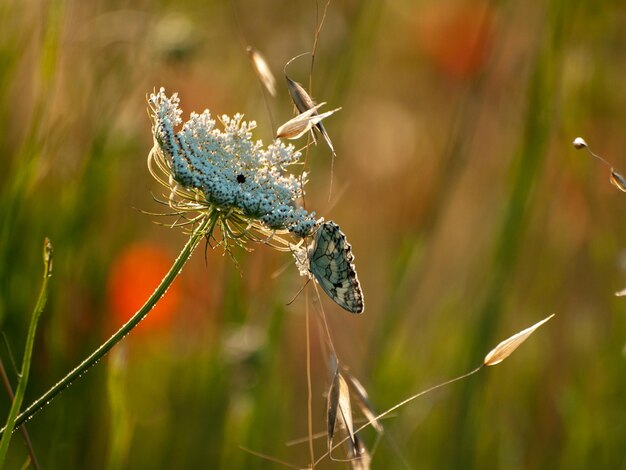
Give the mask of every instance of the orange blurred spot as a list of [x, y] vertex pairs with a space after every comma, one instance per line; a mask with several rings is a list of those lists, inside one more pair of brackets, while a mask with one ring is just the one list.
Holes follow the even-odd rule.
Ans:
[[[141, 242], [130, 246], [120, 253], [113, 262], [109, 273], [108, 286], [109, 302], [114, 314], [112, 319], [116, 329], [130, 319], [154, 291], [173, 263], [172, 259], [159, 247], [145, 242]], [[139, 331], [147, 332], [164, 329], [169, 326], [180, 300], [180, 291], [175, 281], [139, 326]]]
[[419, 9], [418, 26], [418, 36], [419, 46], [423, 52], [427, 56], [441, 69], [449, 75], [460, 78], [466, 78], [474, 74], [482, 67], [488, 56], [490, 47], [493, 15], [488, 5], [481, 1], [464, 1], [455, 2], [439, 2], [431, 3], [428, 7]]

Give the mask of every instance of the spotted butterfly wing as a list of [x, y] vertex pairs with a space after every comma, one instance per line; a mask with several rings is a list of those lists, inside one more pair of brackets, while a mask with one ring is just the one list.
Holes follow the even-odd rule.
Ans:
[[309, 250], [309, 269], [323, 290], [341, 307], [352, 313], [362, 313], [364, 309], [363, 295], [353, 262], [354, 258], [351, 250], [351, 246], [347, 241], [345, 235], [333, 221], [321, 223], [314, 236], [314, 241]]

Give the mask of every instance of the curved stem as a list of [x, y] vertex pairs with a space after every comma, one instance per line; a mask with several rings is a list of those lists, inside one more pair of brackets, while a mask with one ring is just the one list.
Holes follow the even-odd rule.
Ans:
[[43, 253], [44, 268], [42, 285], [35, 308], [31, 317], [23, 357], [18, 386], [7, 419], [5, 427], [9, 432], [5, 433], [0, 440], [0, 468], [4, 468], [4, 465], [13, 430], [19, 426], [16, 416], [17, 416], [23, 399], [28, 381], [31, 363], [32, 353], [38, 320], [46, 305], [48, 294], [48, 281], [51, 275], [52, 269], [52, 246], [47, 237], [44, 242]]
[[[88, 357], [43, 395], [22, 412], [16, 419], [14, 424], [16, 428], [28, 420], [45, 406], [62, 391], [70, 385], [96, 363], [131, 331], [150, 311], [165, 293], [175, 279], [203, 236], [210, 231], [211, 219], [207, 217], [200, 224], [197, 229], [193, 232], [169, 271], [162, 280], [159, 285], [143, 306], [135, 313], [131, 319]], [[0, 433], [4, 433], [4, 427]]]
[[[486, 364], [482, 364], [471, 371], [462, 375], [438, 384], [411, 396], [400, 402], [383, 412], [373, 418], [368, 419], [368, 421], [355, 430], [354, 435], [368, 426], [372, 425], [375, 422], [380, 420], [399, 408], [424, 395], [432, 392], [438, 389], [453, 383], [464, 379], [480, 371]], [[348, 435], [340, 441], [336, 443], [324, 454], [317, 459], [314, 464], [315, 465], [319, 464], [324, 458], [331, 455], [332, 451], [339, 447], [343, 443], [352, 437]]]
[[309, 306], [308, 297], [308, 290], [305, 294], [305, 314], [306, 336], [306, 359], [307, 381], [307, 406], [308, 428], [308, 437], [309, 449], [311, 464], [310, 468], [314, 469], [315, 465], [315, 458], [313, 445], [312, 410], [312, 390], [311, 367], [310, 329], [310, 318], [308, 304]]

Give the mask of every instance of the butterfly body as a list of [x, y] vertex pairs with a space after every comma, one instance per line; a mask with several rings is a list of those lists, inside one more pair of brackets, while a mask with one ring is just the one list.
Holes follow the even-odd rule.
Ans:
[[321, 224], [315, 233], [313, 242], [309, 249], [309, 269], [322, 289], [341, 307], [352, 313], [362, 313], [364, 309], [363, 295], [353, 262], [354, 258], [350, 245], [347, 241], [345, 235], [334, 222], [329, 221]]

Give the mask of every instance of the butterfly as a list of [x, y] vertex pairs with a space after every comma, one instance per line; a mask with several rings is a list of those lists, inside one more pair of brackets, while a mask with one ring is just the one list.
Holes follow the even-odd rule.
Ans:
[[352, 313], [362, 313], [364, 309], [363, 295], [353, 262], [354, 258], [351, 250], [351, 246], [347, 241], [345, 235], [336, 223], [329, 221], [321, 224], [315, 233], [313, 241], [309, 249], [309, 270], [313, 275], [322, 289], [330, 296], [332, 300], [346, 310]]

